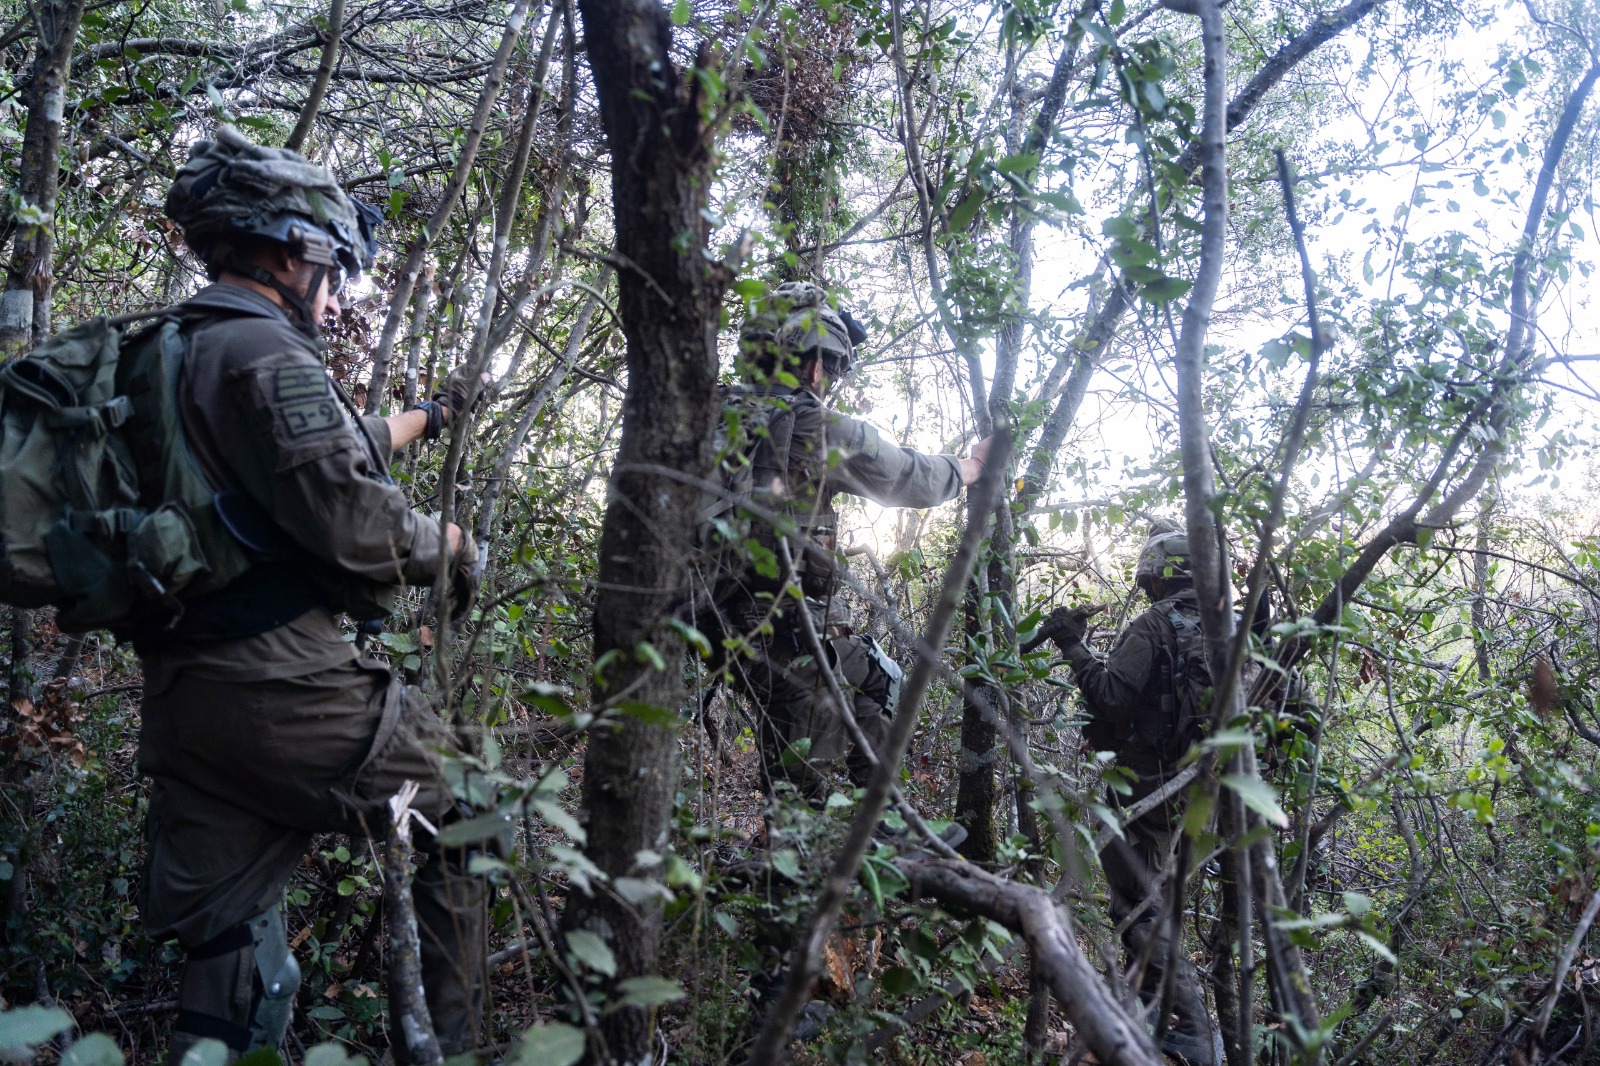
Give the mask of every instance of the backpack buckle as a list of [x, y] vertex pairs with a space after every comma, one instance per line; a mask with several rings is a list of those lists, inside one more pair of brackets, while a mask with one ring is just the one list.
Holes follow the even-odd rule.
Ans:
[[133, 402], [129, 396], [119, 395], [100, 405], [101, 417], [109, 429], [119, 428], [131, 418], [134, 412]]
[[96, 439], [125, 424], [134, 414], [133, 402], [128, 396], [117, 396], [109, 400], [96, 405], [63, 407], [46, 412], [47, 425], [63, 428], [88, 430]]

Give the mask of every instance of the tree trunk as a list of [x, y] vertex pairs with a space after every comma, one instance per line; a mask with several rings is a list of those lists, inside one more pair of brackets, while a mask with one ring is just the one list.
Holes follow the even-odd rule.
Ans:
[[73, 51], [86, 0], [45, 0], [34, 8], [38, 39], [26, 96], [28, 116], [22, 144], [18, 190], [21, 206], [12, 257], [7, 269], [4, 294], [0, 298], [0, 358], [7, 359], [44, 339], [51, 331], [51, 302], [53, 283], [54, 218], [59, 184], [61, 147], [66, 85]]
[[[690, 479], [710, 476], [720, 305], [730, 272], [704, 254], [708, 241], [707, 207], [713, 160], [694, 73], [680, 74], [672, 60], [670, 14], [654, 0], [580, 0], [587, 46], [610, 152], [620, 312], [627, 344], [628, 383], [620, 443], [601, 535], [594, 621], [595, 705], [607, 715], [591, 734], [585, 758], [582, 805], [588, 819], [586, 855], [613, 883], [591, 896], [573, 895], [564, 919], [568, 928], [592, 930], [606, 941], [616, 957], [618, 980], [655, 973], [660, 942], [662, 857], [680, 761], [675, 716], [684, 695], [681, 637], [667, 625], [686, 604], [689, 576], [685, 567], [701, 505], [700, 490]], [[650, 1060], [651, 1017], [642, 1007], [612, 1009], [600, 1022], [610, 1060], [631, 1063]], [[624, 877], [643, 888], [624, 899], [615, 886]]]

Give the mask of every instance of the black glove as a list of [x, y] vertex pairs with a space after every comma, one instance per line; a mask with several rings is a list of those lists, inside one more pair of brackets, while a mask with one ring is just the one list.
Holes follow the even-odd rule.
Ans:
[[1063, 653], [1073, 645], [1082, 642], [1088, 632], [1090, 619], [1106, 609], [1103, 604], [1074, 608], [1059, 607], [1049, 615], [1023, 650], [1025, 653], [1034, 649], [1045, 640], [1052, 640]]
[[[444, 405], [448, 410], [451, 421], [466, 410], [473, 379], [470, 366], [464, 364], [455, 368], [447, 377], [439, 390], [435, 391], [432, 397], [433, 402]], [[486, 389], [480, 388], [476, 402], [481, 404], [486, 397]]]

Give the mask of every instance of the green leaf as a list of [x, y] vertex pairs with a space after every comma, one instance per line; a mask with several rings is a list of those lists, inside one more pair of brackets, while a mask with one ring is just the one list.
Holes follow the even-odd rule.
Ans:
[[1148, 302], [1163, 303], [1175, 300], [1186, 294], [1192, 286], [1192, 282], [1186, 279], [1171, 277], [1164, 277], [1141, 288], [1141, 294]]
[[555, 802], [542, 799], [534, 799], [531, 805], [547, 823], [559, 829], [575, 842], [581, 844], [586, 843], [586, 833], [583, 827], [574, 817]]
[[74, 1020], [68, 1012], [55, 1008], [31, 1005], [0, 1013], [0, 1059], [31, 1059], [33, 1048], [74, 1027]]
[[367, 1066], [368, 1060], [363, 1056], [349, 1054], [341, 1044], [330, 1041], [315, 1045], [306, 1052], [303, 1066]]
[[1376, 937], [1364, 930], [1356, 929], [1355, 934], [1366, 946], [1381, 958], [1392, 965], [1397, 964], [1397, 959], [1389, 947]]
[[510, 817], [504, 813], [492, 812], [461, 822], [453, 823], [442, 828], [437, 839], [438, 843], [445, 846], [455, 846], [483, 841], [497, 838], [510, 827]]
[[557, 717], [570, 717], [573, 712], [566, 699], [572, 691], [564, 686], [541, 682], [535, 682], [517, 696], [519, 701], [529, 704]]
[[575, 930], [568, 933], [566, 938], [571, 955], [587, 969], [608, 977], [614, 977], [616, 973], [616, 961], [612, 951], [599, 935], [586, 930]]
[[906, 995], [918, 989], [923, 984], [918, 974], [912, 969], [902, 966], [893, 966], [883, 972], [879, 983], [884, 992], [892, 996]]
[[1242, 774], [1230, 774], [1222, 776], [1221, 783], [1239, 795], [1245, 804], [1273, 825], [1282, 828], [1288, 826], [1288, 818], [1279, 805], [1276, 793], [1271, 786], [1256, 777]]
[[1370, 897], [1358, 892], [1346, 891], [1342, 896], [1346, 911], [1353, 917], [1360, 918], [1371, 912], [1373, 905]]
[[[235, 1062], [234, 1066], [283, 1066], [283, 1060], [274, 1048], [259, 1048], [244, 1055]], [[344, 1015], [337, 1007], [316, 1007], [306, 1012], [308, 1017], [331, 1021], [343, 1019]]]
[[667, 667], [666, 660], [651, 642], [645, 641], [635, 647], [635, 658], [640, 662], [647, 664], [657, 671], [665, 671]]
[[508, 1066], [571, 1066], [583, 1056], [585, 1049], [585, 1035], [583, 1031], [567, 1024], [552, 1022], [534, 1026], [524, 1032], [519, 1043], [508, 1059]]
[[114, 1040], [106, 1033], [90, 1033], [73, 1043], [60, 1059], [61, 1066], [123, 1066], [125, 1060], [122, 1052]]
[[[222, 1041], [212, 1038], [203, 1038], [186, 1051], [179, 1066], [226, 1066], [230, 1051]], [[311, 1066], [311, 1061], [308, 1054], [307, 1066]]]
[[675, 26], [687, 26], [691, 16], [691, 7], [688, 0], [675, 0], [672, 13], [672, 21]]
[[619, 1005], [650, 1008], [663, 1005], [684, 998], [685, 993], [677, 982], [658, 976], [634, 977], [620, 982], [617, 988], [625, 994]]
[[773, 853], [770, 858], [771, 865], [779, 874], [792, 881], [800, 881], [800, 872], [797, 853], [792, 849], [783, 849]]
[[994, 169], [1002, 173], [1025, 175], [1039, 165], [1039, 156], [1027, 153], [1020, 153], [1013, 155], [1007, 156], [997, 161], [994, 165]]
[[969, 226], [983, 202], [985, 195], [983, 189], [976, 189], [965, 198], [950, 214], [948, 228], [951, 233], [963, 231]]

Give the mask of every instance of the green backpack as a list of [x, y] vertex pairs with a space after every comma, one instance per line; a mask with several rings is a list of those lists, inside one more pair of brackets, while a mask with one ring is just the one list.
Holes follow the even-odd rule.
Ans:
[[50, 338], [33, 351], [0, 367], [0, 601], [22, 607], [56, 606], [62, 631], [163, 628], [183, 614], [182, 599], [221, 588], [248, 570], [253, 561], [222, 520], [214, 490], [186, 446], [177, 398], [186, 347], [182, 319], [174, 312], [160, 311], [111, 319], [96, 318]]

